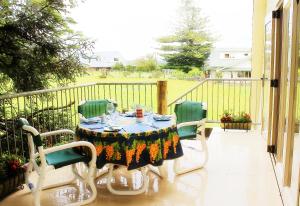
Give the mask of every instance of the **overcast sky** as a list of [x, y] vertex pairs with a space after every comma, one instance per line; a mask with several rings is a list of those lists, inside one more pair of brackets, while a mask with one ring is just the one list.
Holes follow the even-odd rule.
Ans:
[[[174, 31], [174, 27], [177, 16], [176, 15], [180, 0], [86, 0], [71, 11], [71, 15], [77, 22], [75, 29], [81, 31], [86, 36], [96, 40], [95, 51], [119, 51], [125, 59], [129, 60], [150, 54], [155, 52], [158, 47], [156, 40], [159, 37], [170, 34]], [[223, 48], [250, 48], [252, 36], [252, 0], [196, 0], [199, 6], [202, 10], [202, 15], [209, 18], [209, 29], [217, 39], [214, 47]]]

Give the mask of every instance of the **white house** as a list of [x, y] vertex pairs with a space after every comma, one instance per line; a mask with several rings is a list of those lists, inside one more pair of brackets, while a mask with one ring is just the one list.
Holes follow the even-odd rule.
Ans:
[[207, 64], [208, 64], [206, 71], [207, 71], [209, 77], [214, 78], [221, 76], [224, 78], [232, 78], [251, 77], [251, 50], [246, 48], [241, 48], [239, 49], [235, 48], [231, 48], [223, 49], [217, 48], [213, 50], [212, 51]]
[[93, 56], [93, 58], [87, 61], [86, 59], [84, 62], [85, 65], [86, 63], [88, 71], [93, 71], [104, 70], [102, 69], [108, 70], [112, 68], [116, 63], [123, 63], [123, 65], [125, 61], [123, 57], [120, 52], [114, 51], [106, 51], [102, 52], [96, 52]]

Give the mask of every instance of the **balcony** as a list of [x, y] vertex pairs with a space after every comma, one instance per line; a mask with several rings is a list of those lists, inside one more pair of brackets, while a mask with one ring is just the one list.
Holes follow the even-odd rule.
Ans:
[[[273, 205], [282, 205], [280, 194], [276, 181], [271, 159], [266, 151], [266, 141], [255, 128], [251, 131], [239, 130], [228, 130], [224, 131], [218, 128], [219, 117], [226, 110], [236, 113], [247, 112], [251, 114], [254, 125], [259, 124], [258, 106], [259, 92], [261, 85], [260, 79], [205, 79], [169, 103], [167, 108], [163, 108], [161, 99], [156, 97], [164, 97], [160, 93], [162, 89], [159, 83], [101, 83], [29, 92], [1, 97], [0, 101], [2, 105], [2, 127], [1, 152], [17, 153], [26, 157], [28, 153], [26, 143], [23, 139], [21, 134], [16, 128], [16, 119], [20, 116], [24, 116], [41, 131], [49, 131], [61, 128], [69, 128], [74, 129], [78, 122], [77, 107], [81, 100], [90, 99], [103, 99], [107, 98], [116, 100], [120, 108], [128, 109], [134, 102], [172, 113], [176, 102], [183, 100], [206, 102], [208, 109], [208, 125], [214, 127], [208, 140], [209, 154], [209, 160], [204, 169], [175, 177], [172, 168], [173, 161], [169, 161], [164, 167], [168, 172], [168, 179], [160, 179], [157, 175], [150, 174], [150, 186], [146, 193], [133, 198], [129, 196], [114, 196], [105, 188], [106, 178], [97, 178], [97, 185], [98, 195], [96, 201], [90, 205], [117, 205], [121, 202], [125, 205], [131, 205], [137, 202], [142, 205], [149, 205], [149, 201], [154, 205]], [[77, 199], [81, 199], [90, 193], [83, 193], [84, 184], [78, 183], [77, 184], [44, 191], [41, 199], [43, 205], [63, 205]], [[119, 188], [138, 188], [141, 183], [141, 177], [139, 172], [129, 173], [119, 169], [116, 173], [114, 185]], [[2, 201], [0, 205], [31, 205], [32, 197], [27, 187]], [[48, 182], [56, 181], [60, 177], [72, 176], [70, 169], [66, 167], [64, 171], [54, 172]], [[193, 151], [187, 150], [184, 157], [193, 163], [196, 155]], [[49, 147], [63, 139], [54, 138], [46, 139], [44, 143]], [[183, 144], [187, 146], [192, 143], [187, 140]]]
[[[150, 174], [150, 187], [146, 193], [136, 196], [119, 196], [113, 195], [105, 188], [106, 178], [100, 178], [96, 181], [97, 185], [98, 195], [96, 201], [89, 205], [164, 205], [206, 205], [210, 206], [217, 205], [235, 205], [239, 206], [244, 205], [282, 206], [280, 195], [273, 170], [271, 159], [266, 151], [266, 140], [255, 130], [249, 132], [234, 130], [224, 131], [215, 127], [208, 140], [209, 154], [209, 160], [204, 169], [175, 177], [171, 169], [173, 162], [171, 161], [165, 166], [168, 170], [168, 178], [162, 180], [158, 176]], [[84, 186], [78, 182], [77, 184], [43, 191], [41, 201], [43, 205], [64, 205], [78, 198], [82, 198], [89, 194], [82, 193]], [[130, 174], [120, 169], [117, 173], [114, 185], [121, 188], [131, 187], [138, 187], [141, 183], [139, 172]], [[9, 205], [30, 205], [32, 200], [32, 196], [27, 188], [12, 195], [0, 202], [0, 206]], [[57, 181], [61, 177], [66, 178], [67, 175], [71, 177], [71, 173], [67, 167], [65, 171], [53, 174], [47, 182]], [[195, 157], [194, 153], [185, 153], [185, 158], [191, 159]], [[190, 144], [186, 141], [184, 144]]]

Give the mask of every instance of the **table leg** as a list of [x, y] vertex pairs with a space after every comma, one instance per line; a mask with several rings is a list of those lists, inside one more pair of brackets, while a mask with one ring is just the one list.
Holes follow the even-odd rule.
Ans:
[[143, 181], [143, 184], [141, 188], [137, 190], [117, 190], [112, 187], [111, 183], [113, 175], [114, 165], [112, 164], [110, 165], [109, 166], [109, 170], [107, 182], [107, 187], [110, 192], [117, 195], [137, 195], [146, 192], [147, 188], [148, 190], [149, 182], [149, 178], [147, 174], [147, 169], [146, 167], [142, 167], [141, 169]]
[[167, 174], [166, 170], [164, 166], [165, 165], [154, 167], [150, 165], [148, 167], [149, 171], [160, 177], [162, 179], [166, 178]]

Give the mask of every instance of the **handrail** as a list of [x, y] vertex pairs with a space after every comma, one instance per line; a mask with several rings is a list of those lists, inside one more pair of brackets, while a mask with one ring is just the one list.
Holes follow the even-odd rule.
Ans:
[[262, 79], [258, 78], [208, 78], [205, 80], [212, 81], [258, 81]]
[[168, 108], [169, 107], [173, 104], [177, 102], [177, 101], [181, 99], [196, 89], [206, 82], [211, 81], [261, 81], [261, 79], [259, 78], [207, 78], [201, 81], [196, 85], [178, 97], [170, 103], [168, 104]]
[[98, 82], [96, 83], [90, 83], [78, 85], [62, 87], [60, 87], [48, 89], [39, 90], [26, 92], [11, 94], [4, 95], [0, 96], [0, 100], [21, 97], [29, 96], [34, 95], [50, 92], [62, 91], [63, 90], [79, 88], [84, 87], [100, 85], [155, 85], [158, 83], [154, 82], [114, 82], [104, 82], [102, 83]]
[[196, 89], [208, 80], [209, 79], [204, 79], [206, 80], [203, 80], [193, 87], [184, 93], [180, 96], [178, 97], [170, 103], [168, 104], [168, 108], [169, 107], [173, 104], [175, 103], [182, 98], [188, 94]]

